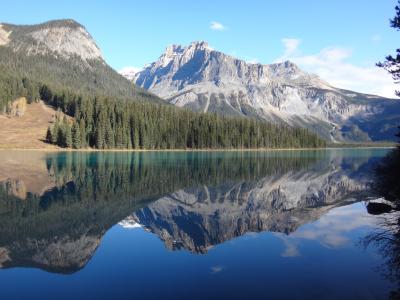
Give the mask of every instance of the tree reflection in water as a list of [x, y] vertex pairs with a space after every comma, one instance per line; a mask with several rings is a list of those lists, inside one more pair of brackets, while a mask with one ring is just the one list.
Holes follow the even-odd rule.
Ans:
[[377, 196], [383, 198], [380, 203], [370, 202], [367, 206], [368, 212], [372, 214], [379, 214], [379, 229], [368, 235], [362, 240], [365, 247], [371, 246], [376, 247], [378, 251], [385, 261], [380, 270], [386, 278], [392, 281], [397, 285], [397, 289], [392, 291], [390, 295], [390, 299], [400, 299], [400, 145], [384, 157], [381, 162], [375, 170], [375, 178], [372, 187]]

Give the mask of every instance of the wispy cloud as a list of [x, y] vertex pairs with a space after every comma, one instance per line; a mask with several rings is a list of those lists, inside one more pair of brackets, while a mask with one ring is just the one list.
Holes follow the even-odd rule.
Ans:
[[276, 234], [276, 236], [282, 240], [285, 246], [285, 248], [283, 252], [281, 254], [282, 257], [297, 257], [301, 255], [297, 247], [295, 239], [289, 238], [288, 236], [280, 234]]
[[210, 21], [210, 29], [212, 30], [219, 31], [223, 31], [227, 30], [227, 27], [221, 23], [216, 21], [212, 21], [211, 23]]
[[282, 56], [276, 60], [281, 61], [282, 61], [286, 60], [291, 57], [296, 56], [301, 41], [300, 39], [290, 38], [284, 38], [281, 40], [284, 46], [284, 52]]
[[375, 34], [371, 36], [371, 40], [372, 42], [377, 43], [381, 41], [381, 36], [379, 34]]
[[282, 41], [284, 49], [282, 56], [277, 59], [276, 62], [288, 60], [292, 61], [307, 71], [316, 74], [329, 83], [336, 87], [352, 90], [360, 92], [379, 95], [389, 97], [395, 97], [394, 92], [396, 87], [390, 75], [384, 70], [373, 65], [366, 67], [354, 65], [348, 61], [353, 55], [352, 49], [342, 47], [332, 46], [325, 47], [316, 53], [307, 55], [302, 53], [300, 49], [301, 39], [285, 38]]
[[221, 266], [218, 265], [216, 266], [211, 267], [211, 273], [214, 274], [221, 272], [224, 268], [225, 267]]
[[[328, 248], [339, 248], [344, 246], [351, 241], [347, 235], [351, 232], [360, 228], [373, 226], [376, 224], [377, 220], [365, 212], [365, 208], [360, 205], [354, 205], [351, 207], [343, 207], [334, 209], [310, 226], [302, 228], [291, 235], [291, 238], [299, 239], [314, 240], [319, 241], [320, 244]], [[361, 210], [364, 214], [359, 214]]]

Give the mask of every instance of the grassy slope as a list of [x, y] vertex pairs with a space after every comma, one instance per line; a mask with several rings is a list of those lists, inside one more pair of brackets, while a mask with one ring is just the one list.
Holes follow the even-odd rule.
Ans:
[[46, 134], [46, 131], [50, 123], [53, 121], [56, 111], [42, 102], [34, 103], [27, 105], [27, 109], [25, 113], [21, 118], [8, 116], [0, 114], [0, 149], [13, 149], [17, 148], [26, 149], [58, 149], [55, 145], [46, 144], [43, 140]]

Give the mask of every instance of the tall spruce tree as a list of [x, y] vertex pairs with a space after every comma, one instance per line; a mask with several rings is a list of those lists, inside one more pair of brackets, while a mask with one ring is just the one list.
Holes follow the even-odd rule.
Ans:
[[79, 126], [75, 121], [72, 126], [72, 146], [74, 149], [78, 149], [82, 147], [81, 142], [81, 137], [80, 128]]
[[65, 144], [64, 146], [68, 148], [72, 148], [73, 144], [72, 135], [71, 126], [67, 123], [66, 123], [64, 128], [65, 132], [64, 131], [65, 138], [64, 136]]
[[46, 136], [45, 141], [46, 139], [46, 142], [50, 144], [54, 142], [53, 141], [52, 133], [50, 125], [47, 129]]

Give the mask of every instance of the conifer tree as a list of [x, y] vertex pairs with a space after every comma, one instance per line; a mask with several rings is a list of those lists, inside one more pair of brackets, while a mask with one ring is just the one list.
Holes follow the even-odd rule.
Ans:
[[72, 126], [72, 146], [74, 149], [78, 149], [82, 147], [81, 138], [81, 134], [79, 125], [75, 122], [74, 122]]
[[50, 144], [54, 142], [53, 141], [52, 133], [50, 125], [47, 129], [46, 136], [46, 142]]
[[64, 129], [64, 146], [68, 148], [72, 148], [73, 145], [72, 136], [71, 126], [67, 123], [66, 122]]

